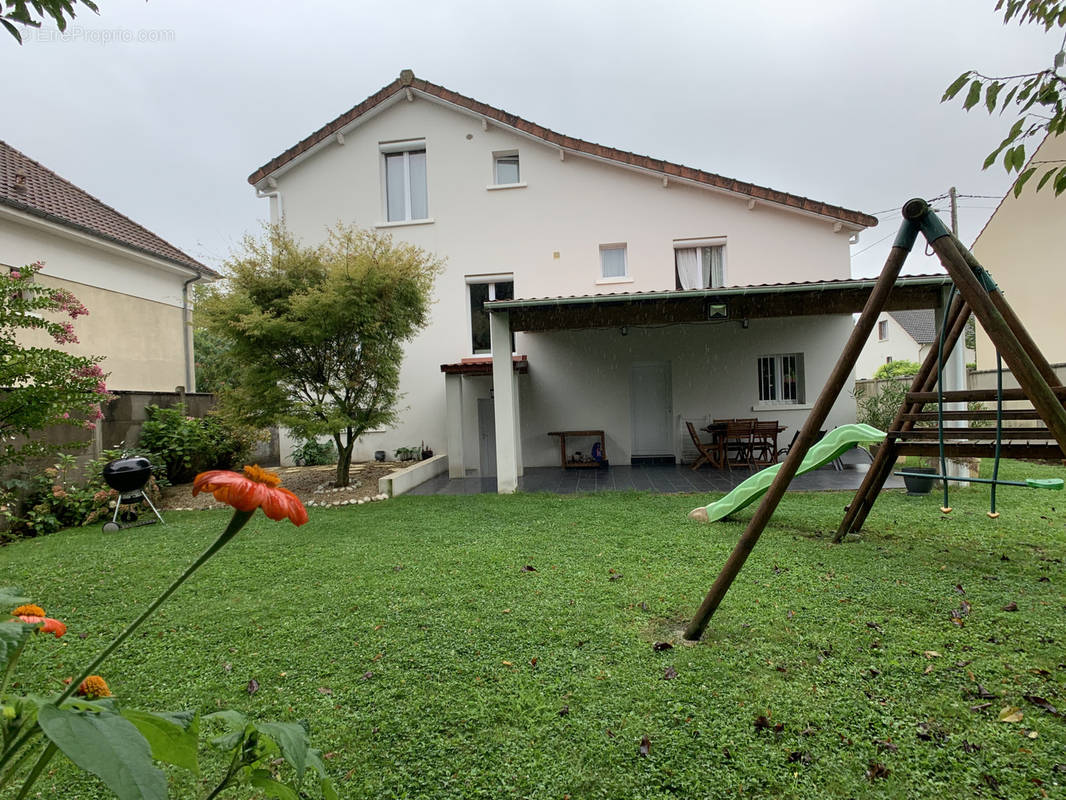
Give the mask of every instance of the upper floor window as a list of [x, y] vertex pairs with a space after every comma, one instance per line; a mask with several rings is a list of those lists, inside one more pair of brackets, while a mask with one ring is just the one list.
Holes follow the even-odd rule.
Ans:
[[725, 285], [725, 247], [724, 243], [692, 247], [677, 247], [675, 242], [675, 258], [677, 282], [677, 288], [688, 289], [718, 288]]
[[601, 267], [601, 276], [605, 279], [627, 277], [628, 271], [626, 245], [622, 244], [600, 245]]
[[428, 219], [428, 203], [425, 142], [409, 143], [382, 145], [385, 169], [385, 187], [387, 220], [391, 222]]
[[883, 320], [878, 322], [878, 329], [877, 327], [879, 341], [884, 341], [888, 339], [888, 324], [887, 320]]
[[805, 402], [805, 384], [803, 368], [803, 353], [785, 354], [762, 356], [757, 359], [758, 398], [760, 403], [771, 404], [801, 404]]
[[[484, 309], [484, 304], [489, 301], [514, 299], [514, 288], [513, 279], [509, 276], [476, 276], [467, 278], [469, 294], [471, 338], [472, 345], [471, 352], [475, 354], [486, 354], [491, 352], [491, 341], [488, 311]], [[511, 333], [511, 353], [515, 350], [514, 333]]]
[[520, 174], [519, 155], [517, 151], [494, 153], [493, 157], [494, 165], [494, 185], [508, 185], [520, 183]]

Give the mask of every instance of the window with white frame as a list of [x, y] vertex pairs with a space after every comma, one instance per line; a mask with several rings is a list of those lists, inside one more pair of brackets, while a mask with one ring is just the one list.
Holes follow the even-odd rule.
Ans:
[[878, 341], [884, 341], [888, 339], [888, 324], [887, 320], [883, 320], [878, 322]]
[[495, 185], [510, 185], [520, 183], [520, 170], [519, 155], [517, 151], [493, 153], [493, 177]]
[[805, 400], [805, 385], [802, 353], [783, 354], [762, 356], [757, 359], [758, 401], [762, 404], [803, 404]]
[[625, 244], [600, 245], [601, 269], [601, 275], [603, 279], [620, 278], [628, 277], [627, 253]]
[[[469, 299], [472, 354], [487, 354], [491, 352], [491, 341], [489, 321], [489, 312], [484, 308], [484, 304], [489, 301], [514, 299], [514, 287], [513, 280], [510, 276], [493, 277], [467, 277]], [[511, 352], [515, 351], [514, 332], [511, 336]]]
[[389, 222], [411, 221], [428, 219], [428, 205], [426, 155], [425, 142], [408, 142], [381, 146], [384, 161], [386, 206], [386, 217]]
[[682, 247], [675, 241], [676, 286], [680, 289], [718, 288], [725, 285], [725, 241], [716, 239], [700, 245]]

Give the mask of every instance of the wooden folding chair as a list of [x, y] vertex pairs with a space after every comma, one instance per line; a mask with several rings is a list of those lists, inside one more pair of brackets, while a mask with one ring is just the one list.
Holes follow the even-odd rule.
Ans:
[[694, 445], [699, 453], [699, 457], [693, 464], [691, 469], [696, 470], [704, 464], [709, 464], [717, 469], [720, 465], [718, 459], [715, 444], [702, 442], [694, 425], [690, 422], [686, 421], [687, 428]]
[[[744, 465], [750, 468], [753, 466], [751, 455], [753, 443], [754, 419], [742, 420], [738, 419], [727, 423], [724, 448], [727, 467], [731, 470], [733, 465]], [[731, 457], [731, 450], [734, 454]]]

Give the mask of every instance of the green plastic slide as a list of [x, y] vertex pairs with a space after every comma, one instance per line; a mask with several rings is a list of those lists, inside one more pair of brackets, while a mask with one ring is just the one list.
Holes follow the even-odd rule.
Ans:
[[[884, 432], [866, 424], [847, 424], [832, 430], [810, 448], [797, 471], [797, 476], [829, 464], [849, 450], [859, 445], [870, 445], [883, 442], [886, 436]], [[778, 463], [756, 473], [740, 484], [723, 498], [706, 506], [695, 509], [688, 516], [695, 520], [711, 522], [720, 520], [752, 503], [768, 491], [782, 465]]]

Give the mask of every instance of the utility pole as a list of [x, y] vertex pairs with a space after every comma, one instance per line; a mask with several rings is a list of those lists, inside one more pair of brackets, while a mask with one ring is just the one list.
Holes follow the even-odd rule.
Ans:
[[950, 213], [951, 231], [955, 236], [958, 236], [958, 224], [957, 201], [957, 192], [956, 187], [953, 186], [949, 188]]

